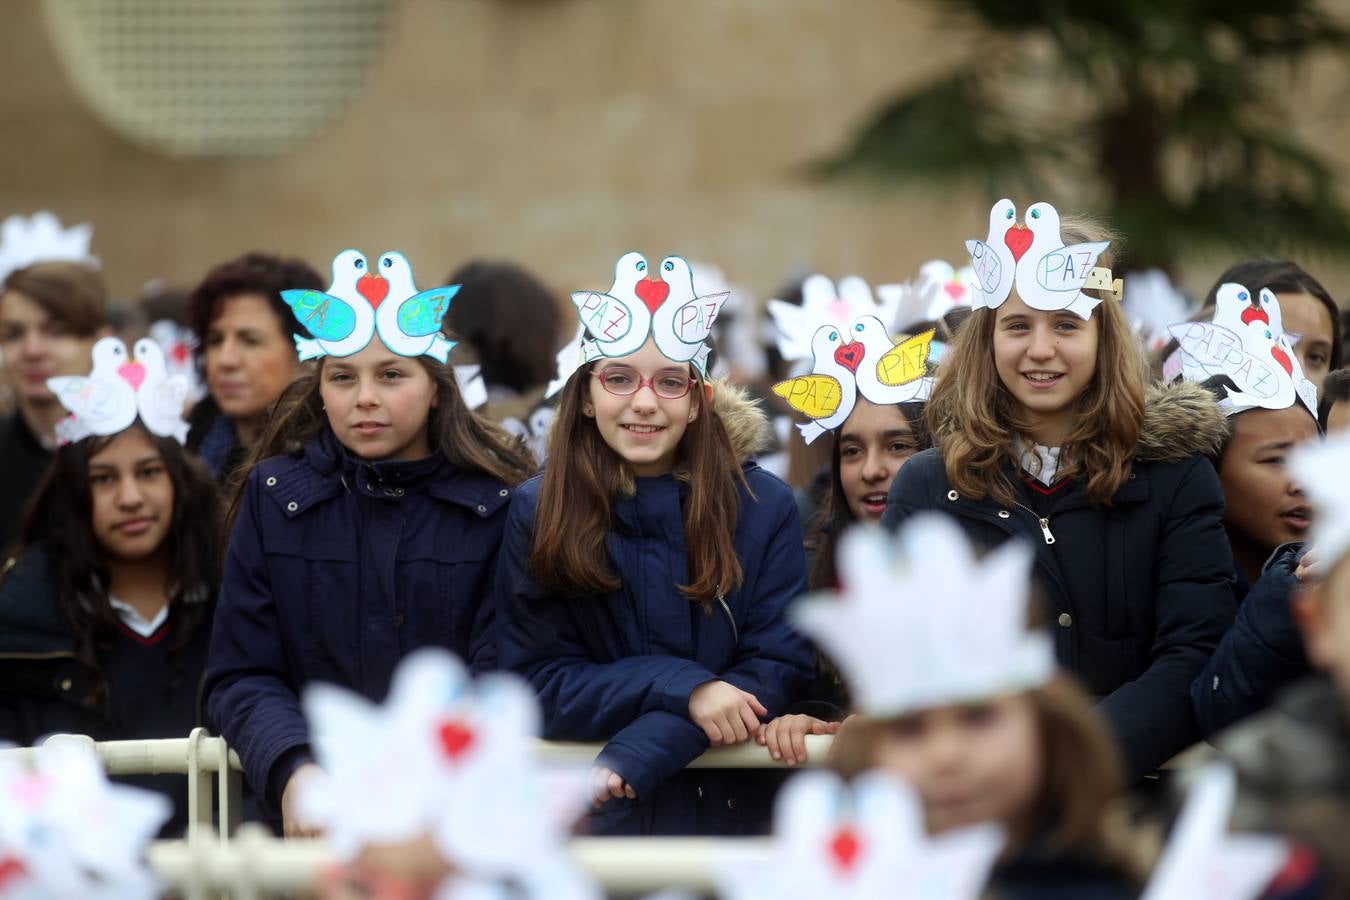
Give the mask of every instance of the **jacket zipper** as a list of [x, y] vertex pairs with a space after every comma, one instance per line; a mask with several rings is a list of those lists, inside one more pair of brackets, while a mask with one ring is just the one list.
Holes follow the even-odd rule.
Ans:
[[16, 652], [8, 653], [0, 653], [0, 659], [31, 660], [40, 660], [65, 658], [76, 659], [76, 654], [69, 651], [55, 651], [51, 652], [31, 653]]
[[738, 628], [731, 610], [722, 593], [719, 591], [716, 598], [724, 611], [730, 623], [733, 633], [733, 637], [736, 643], [739, 643], [739, 637]]
[[1015, 505], [1031, 514], [1037, 521], [1042, 532], [1045, 544], [1052, 545], [1056, 543], [1056, 539], [1050, 529], [1050, 516], [1041, 517], [1029, 507], [1019, 502], [1014, 501]]

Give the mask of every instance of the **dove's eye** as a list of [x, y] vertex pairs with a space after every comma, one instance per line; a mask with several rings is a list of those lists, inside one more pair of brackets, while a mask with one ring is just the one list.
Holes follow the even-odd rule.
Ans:
[[365, 260], [359, 258], [354, 261], [354, 266], [358, 269], [363, 269], [365, 266]]
[[392, 258], [386, 258], [382, 260], [383, 266], [387, 268], [392, 267]]
[[1237, 293], [1238, 298], [1243, 301], [1249, 301], [1249, 295], [1245, 291]]
[[669, 272], [673, 272], [674, 266], [673, 261], [666, 261], [663, 265], [664, 269]]
[[862, 323], [858, 323], [853, 326], [855, 331], [860, 333], [864, 331], [864, 326]]
[[1010, 209], [1005, 213], [1005, 218], [1011, 220], [1014, 216], [1014, 210]]
[[636, 269], [640, 272], [646, 270], [647, 266], [646, 261], [639, 261], [636, 265]]
[[1040, 219], [1040, 210], [1033, 210], [1029, 213], [1033, 219]]
[[1273, 336], [1271, 331], [1267, 330], [1265, 333], [1266, 338], [1269, 339], [1273, 339]]
[[835, 341], [839, 340], [839, 334], [835, 331], [831, 331], [828, 338], [831, 341]]

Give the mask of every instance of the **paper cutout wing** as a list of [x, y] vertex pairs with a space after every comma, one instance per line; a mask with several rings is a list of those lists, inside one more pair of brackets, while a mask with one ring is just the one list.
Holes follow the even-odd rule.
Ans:
[[883, 355], [876, 365], [877, 377], [881, 384], [888, 386], [898, 386], [910, 383], [926, 374], [928, 357], [936, 329], [931, 329], [895, 345]]
[[829, 375], [809, 374], [792, 378], [772, 385], [774, 393], [784, 399], [792, 409], [814, 419], [823, 419], [832, 416], [839, 408], [842, 401], [842, 386], [837, 378]]
[[136, 395], [130, 384], [119, 378], [105, 379], [86, 376], [56, 376], [46, 382], [62, 405], [84, 423], [86, 433], [114, 434], [128, 427], [134, 422], [137, 412]]
[[296, 318], [312, 337], [318, 340], [333, 342], [343, 341], [355, 331], [357, 320], [356, 312], [346, 300], [323, 291], [290, 289], [281, 291], [282, 298], [293, 311]]
[[445, 314], [454, 298], [460, 289], [460, 284], [421, 291], [398, 304], [397, 323], [400, 330], [410, 336], [422, 337], [439, 333], [442, 327]]
[[698, 296], [678, 307], [674, 312], [673, 329], [676, 337], [685, 343], [694, 344], [706, 341], [711, 333], [712, 327], [722, 307], [730, 296], [730, 291], [720, 293]]
[[1089, 273], [1102, 253], [1109, 245], [1108, 241], [1084, 243], [1053, 249], [1044, 254], [1036, 264], [1036, 279], [1040, 287], [1057, 295], [1062, 295], [1066, 304], [1080, 292], [1086, 283]]
[[1242, 393], [1261, 399], [1273, 397], [1279, 390], [1282, 382], [1274, 367], [1244, 349], [1240, 336], [1227, 327], [1203, 321], [1170, 326], [1169, 331], [1176, 340], [1183, 355], [1182, 372], [1188, 380], [1203, 381], [1207, 378], [1223, 375], [1232, 379]]

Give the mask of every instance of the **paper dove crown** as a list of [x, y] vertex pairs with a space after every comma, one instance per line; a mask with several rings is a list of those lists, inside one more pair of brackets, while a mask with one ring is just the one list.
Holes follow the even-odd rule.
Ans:
[[1252, 291], [1238, 283], [1224, 283], [1217, 291], [1213, 321], [1180, 323], [1169, 327], [1170, 334], [1178, 341], [1178, 351], [1164, 365], [1164, 375], [1170, 379], [1179, 374], [1187, 380], [1201, 382], [1216, 376], [1227, 376], [1237, 385], [1219, 402], [1226, 415], [1232, 415], [1252, 408], [1285, 409], [1301, 401], [1313, 417], [1317, 418], [1317, 389], [1303, 374], [1300, 363], [1283, 328], [1279, 301], [1269, 289], [1261, 289], [1254, 305]]
[[772, 389], [796, 411], [810, 417], [812, 422], [796, 424], [808, 445], [828, 431], [839, 428], [853, 412], [858, 396], [879, 405], [928, 400], [934, 380], [926, 375], [928, 359], [935, 331], [931, 329], [895, 345], [881, 319], [869, 314], [857, 318], [844, 329], [831, 323], [819, 325], [812, 339], [813, 362], [811, 372], [775, 384]]
[[161, 437], [173, 437], [181, 443], [186, 441], [189, 428], [182, 415], [191, 388], [186, 376], [168, 374], [163, 350], [152, 338], [143, 338], [135, 342], [132, 359], [123, 341], [114, 337], [105, 337], [96, 342], [92, 349], [93, 370], [86, 376], [61, 376], [48, 379], [47, 386], [71, 414], [56, 425], [56, 433], [61, 444], [69, 444], [92, 435], [114, 435], [131, 426], [138, 416], [149, 431]]
[[893, 537], [878, 529], [855, 528], [842, 535], [839, 548], [840, 574], [845, 590], [800, 600], [792, 612], [799, 629], [817, 641], [843, 671], [861, 713], [881, 717], [894, 717], [930, 707], [966, 702], [1041, 686], [1051, 678], [1056, 668], [1051, 637], [1042, 630], [1029, 631], [1026, 626], [1032, 551], [1021, 542], [1009, 541], [979, 561], [958, 525], [935, 512], [914, 517]]
[[774, 849], [769, 859], [750, 864], [723, 865], [716, 875], [721, 900], [814, 900], [827, 897], [848, 900], [974, 900], [979, 894], [1004, 843], [1003, 828], [991, 823], [958, 829], [930, 838], [926, 832], [922, 804], [913, 787], [890, 773], [868, 772], [847, 785], [834, 773], [821, 770], [801, 772], [786, 784], [776, 799]]
[[1288, 470], [1295, 481], [1310, 498], [1314, 511], [1311, 533], [1308, 539], [1309, 546], [1316, 548], [1316, 556], [1329, 568], [1335, 566], [1350, 550], [1350, 467], [1350, 431], [1329, 436], [1323, 443], [1301, 446], [1291, 453], [1288, 462]]
[[937, 320], [952, 309], [962, 306], [970, 306], [979, 287], [973, 267], [967, 266], [958, 270], [944, 260], [932, 260], [922, 265], [915, 280], [906, 283], [877, 285], [877, 295], [896, 304], [895, 318], [890, 324], [896, 331], [905, 331], [916, 323]]
[[391, 352], [408, 357], [427, 355], [444, 364], [456, 343], [441, 335], [444, 316], [459, 288], [457, 284], [418, 292], [410, 263], [403, 254], [389, 250], [379, 257], [372, 272], [365, 255], [355, 249], [346, 249], [333, 258], [332, 281], [327, 291], [285, 289], [280, 293], [310, 337], [294, 336], [299, 357], [302, 361], [327, 355], [344, 358], [363, 350], [376, 333]]
[[0, 282], [15, 270], [40, 262], [59, 261], [80, 262], [97, 267], [100, 260], [90, 255], [89, 250], [93, 227], [87, 223], [69, 228], [63, 228], [58, 218], [50, 212], [41, 211], [28, 218], [16, 215], [6, 218], [0, 226]]
[[169, 801], [159, 793], [108, 782], [93, 750], [71, 738], [54, 738], [32, 752], [31, 763], [11, 754], [0, 754], [0, 895], [9, 898], [121, 898], [150, 900], [161, 895], [160, 886], [141, 858], [172, 811]]
[[588, 335], [583, 340], [577, 366], [600, 359], [627, 356], [641, 348], [651, 336], [660, 352], [674, 363], [692, 363], [702, 376], [707, 376], [707, 362], [711, 349], [707, 342], [713, 323], [729, 296], [729, 292], [697, 296], [691, 269], [684, 257], [666, 256], [652, 279], [646, 257], [637, 252], [628, 252], [616, 264], [613, 284], [605, 291], [580, 291], [572, 293], [571, 298]]
[[1050, 203], [1040, 202], [1028, 207], [1025, 223], [1018, 223], [1014, 203], [1006, 198], [995, 203], [990, 212], [989, 234], [984, 242], [974, 238], [966, 242], [978, 284], [972, 307], [996, 309], [1006, 301], [1015, 285], [1020, 298], [1030, 308], [1045, 311], [1070, 310], [1086, 320], [1101, 300], [1082, 292], [1085, 288], [1109, 290], [1119, 299], [1122, 294], [1122, 282], [1113, 279], [1110, 269], [1095, 266], [1097, 260], [1110, 244], [1106, 240], [1065, 246], [1060, 233], [1060, 215]]
[[816, 274], [808, 277], [802, 283], [802, 301], [800, 305], [777, 299], [768, 300], [767, 307], [778, 332], [777, 343], [780, 355], [787, 361], [812, 359], [814, 352], [814, 339], [820, 327], [830, 323], [845, 332], [860, 316], [873, 315], [889, 329], [895, 320], [900, 298], [894, 294], [884, 295], [878, 303], [866, 281], [856, 276], [848, 276], [840, 280], [837, 286], [827, 276]]
[[472, 681], [462, 662], [441, 649], [421, 649], [407, 656], [396, 670], [386, 704], [379, 706], [348, 690], [317, 682], [306, 687], [302, 699], [324, 775], [305, 782], [297, 800], [302, 818], [324, 827], [326, 839], [340, 859], [351, 860], [364, 846], [403, 843], [428, 835], [439, 853], [458, 873], [456, 887], [480, 886], [510, 878], [530, 897], [599, 898], [601, 892], [573, 866], [565, 850], [570, 827], [586, 808], [586, 767], [547, 768], [535, 752], [541, 719], [537, 700], [527, 684], [510, 673], [493, 673]]

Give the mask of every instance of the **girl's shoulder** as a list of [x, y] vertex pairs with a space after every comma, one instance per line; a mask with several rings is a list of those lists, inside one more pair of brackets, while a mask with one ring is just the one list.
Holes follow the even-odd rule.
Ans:
[[56, 638], [69, 640], [69, 632], [57, 604], [58, 580], [50, 555], [42, 545], [36, 545], [27, 549], [18, 557], [5, 562], [5, 570], [0, 585], [0, 652], [38, 652]]

